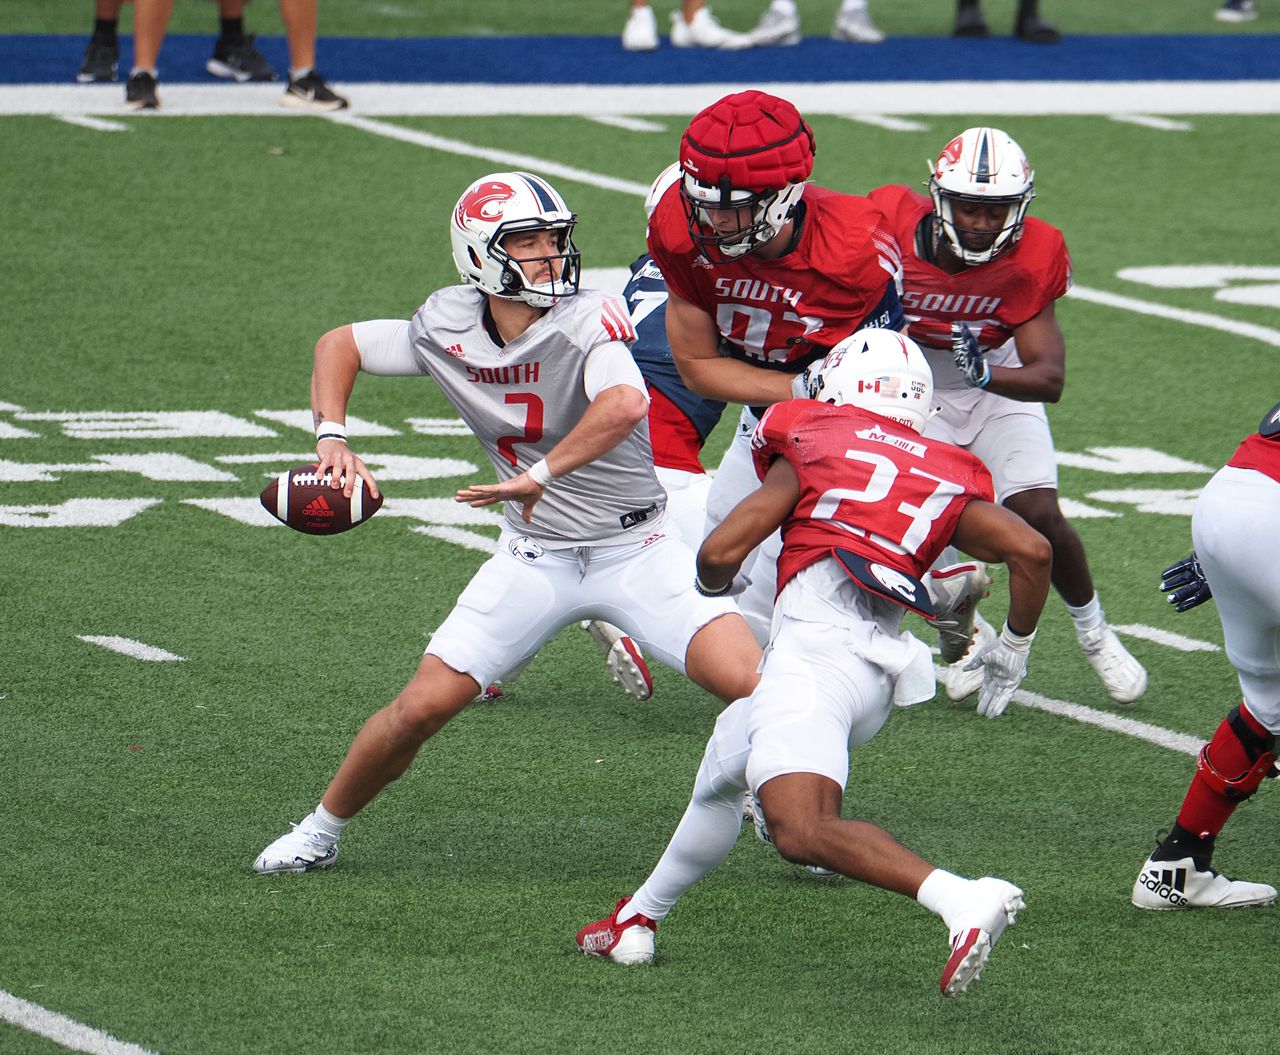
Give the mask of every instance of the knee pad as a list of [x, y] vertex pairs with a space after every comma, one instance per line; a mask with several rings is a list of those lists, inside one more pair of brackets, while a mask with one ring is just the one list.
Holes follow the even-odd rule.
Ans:
[[1241, 705], [1233, 709], [1217, 730], [1211, 742], [1201, 750], [1197, 763], [1198, 773], [1211, 789], [1232, 802], [1240, 802], [1253, 795], [1264, 778], [1274, 774], [1276, 737], [1260, 727]]

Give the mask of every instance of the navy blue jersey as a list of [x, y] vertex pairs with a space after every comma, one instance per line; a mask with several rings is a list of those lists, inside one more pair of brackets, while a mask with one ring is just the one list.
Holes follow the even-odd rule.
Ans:
[[642, 255], [631, 265], [632, 275], [622, 293], [637, 333], [637, 339], [631, 347], [632, 355], [647, 383], [664, 395], [686, 415], [704, 442], [719, 420], [726, 403], [702, 398], [689, 390], [678, 373], [667, 338], [665, 315], [668, 294], [665, 279], [648, 253]]

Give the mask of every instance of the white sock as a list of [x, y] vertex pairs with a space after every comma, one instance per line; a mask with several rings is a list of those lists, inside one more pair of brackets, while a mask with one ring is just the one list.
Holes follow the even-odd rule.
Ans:
[[1104, 616], [1096, 592], [1093, 596], [1084, 606], [1076, 607], [1068, 604], [1067, 607], [1078, 634], [1096, 630], [1104, 624]]
[[942, 918], [950, 928], [950, 917], [967, 904], [969, 885], [972, 881], [948, 872], [936, 867], [925, 879], [917, 892], [916, 899], [920, 904]]
[[742, 785], [737, 785], [714, 791], [705, 761], [699, 770], [692, 799], [658, 864], [627, 905], [619, 912], [618, 923], [638, 913], [654, 920], [662, 920], [683, 894], [724, 860], [736, 844], [742, 823]]
[[130, 72], [130, 78], [140, 73], [146, 73], [155, 78], [157, 77], [157, 69], [154, 67], [149, 67], [133, 66]]
[[312, 827], [324, 835], [329, 836], [336, 841], [350, 821], [350, 818], [341, 818], [331, 813], [321, 805], [318, 805], [315, 810], [303, 823], [310, 821]]
[[780, 14], [791, 16], [797, 15], [797, 8], [795, 0], [771, 0], [770, 8]]
[[314, 67], [309, 66], [295, 69], [291, 67], [289, 71], [289, 76], [291, 81], [299, 80], [312, 72]]
[[865, 12], [867, 8], [866, 0], [843, 0], [840, 10], [841, 14], [857, 12]]

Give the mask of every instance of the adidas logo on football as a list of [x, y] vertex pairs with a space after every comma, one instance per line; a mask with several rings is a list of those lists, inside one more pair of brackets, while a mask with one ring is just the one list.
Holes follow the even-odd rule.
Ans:
[[1168, 901], [1174, 906], [1183, 907], [1187, 905], [1188, 901], [1184, 894], [1187, 872], [1185, 868], [1175, 869], [1151, 869], [1143, 873], [1139, 880], [1140, 884], [1158, 897]]
[[325, 499], [323, 495], [316, 498], [305, 507], [302, 514], [305, 517], [332, 517], [336, 515], [334, 510], [330, 506]]

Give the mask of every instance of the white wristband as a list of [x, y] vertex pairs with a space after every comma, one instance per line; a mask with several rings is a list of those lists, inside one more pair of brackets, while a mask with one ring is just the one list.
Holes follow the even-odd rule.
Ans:
[[347, 431], [344, 423], [326, 420], [319, 423], [316, 427], [317, 442], [324, 439], [336, 439], [347, 443]]
[[543, 458], [529, 467], [526, 471], [529, 476], [541, 487], [545, 489], [554, 478], [545, 458]]
[[1029, 650], [1031, 644], [1036, 635], [1035, 629], [1025, 636], [1012, 631], [1007, 622], [1003, 626], [1000, 638], [1008, 647], [1015, 651], [1022, 652]]

